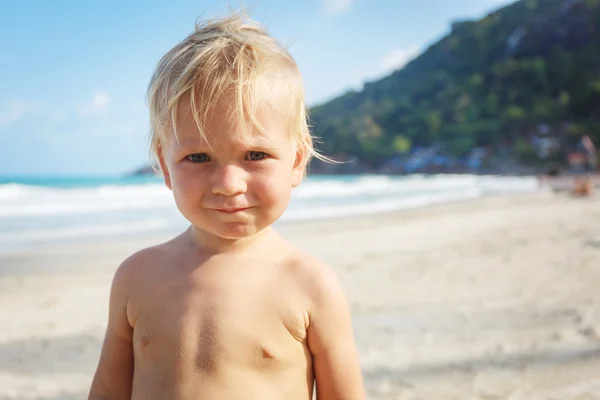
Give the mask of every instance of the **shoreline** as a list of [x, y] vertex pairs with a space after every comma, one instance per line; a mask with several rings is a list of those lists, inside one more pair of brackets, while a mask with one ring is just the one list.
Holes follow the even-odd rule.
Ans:
[[[115, 239], [129, 240], [139, 237], [170, 235], [185, 229], [188, 224], [179, 214], [166, 187], [152, 183], [142, 187], [105, 185], [72, 189], [61, 189], [49, 187], [36, 189], [15, 187], [0, 195], [0, 221], [7, 221], [0, 231], [0, 253], [15, 253], [43, 247], [85, 243]], [[333, 177], [329, 179], [308, 181], [296, 189], [285, 213], [276, 225], [286, 224], [306, 220], [336, 219], [362, 215], [373, 215], [403, 209], [412, 209], [502, 193], [534, 192], [538, 186], [534, 178], [498, 177], [426, 177], [418, 175], [397, 180], [393, 177], [365, 175], [361, 177]]]
[[[170, 230], [162, 233], [134, 234], [93, 237], [36, 246], [13, 250], [0, 251], [0, 277], [16, 272], [15, 267], [25, 268], [21, 272], [60, 272], [61, 268], [51, 263], [51, 267], [41, 270], [28, 267], [28, 261], [38, 257], [60, 258], [66, 255], [75, 255], [95, 253], [101, 254], [114, 253], [123, 254], [126, 249], [141, 248], [158, 244], [169, 240], [183, 232], [183, 230]], [[348, 215], [341, 215], [319, 218], [301, 219], [277, 222], [275, 228], [280, 234], [298, 229], [310, 229], [316, 225], [325, 225], [329, 222], [335, 225], [361, 225], [368, 224], [373, 218], [390, 219], [406, 218], [410, 219], [421, 218], [433, 212], [452, 212], [454, 207], [482, 202], [488, 199], [496, 198], [500, 201], [505, 199], [529, 201], [537, 196], [548, 197], [548, 192], [539, 191], [531, 193], [491, 194], [440, 203], [429, 204], [420, 206]]]
[[[189, 225], [185, 225], [181, 230], [175, 227], [149, 233], [134, 232], [105, 235], [92, 235], [80, 238], [73, 238], [61, 239], [39, 243], [17, 244], [16, 249], [0, 248], [0, 261], [1, 257], [55, 249], [68, 249], [73, 246], [85, 246], [101, 244], [105, 242], [112, 243], [117, 239], [126, 242], [152, 241], [158, 238], [170, 238], [182, 232]], [[314, 216], [306, 218], [296, 218], [284, 219], [276, 222], [275, 226], [279, 228], [294, 224], [317, 223], [327, 221], [336, 221], [348, 219], [370, 218], [388, 214], [394, 214], [400, 212], [412, 212], [418, 210], [473, 201], [489, 197], [503, 197], [537, 195], [545, 190], [505, 193], [483, 192], [473, 196], [466, 196], [453, 199], [435, 200], [423, 203], [403, 205], [382, 210], [374, 210], [327, 216]], [[2, 273], [2, 263], [0, 262], [0, 276]]]

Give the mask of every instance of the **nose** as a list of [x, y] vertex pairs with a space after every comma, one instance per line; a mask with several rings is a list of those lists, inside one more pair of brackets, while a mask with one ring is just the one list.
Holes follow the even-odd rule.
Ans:
[[245, 193], [247, 188], [246, 177], [246, 171], [239, 167], [234, 165], [226, 165], [224, 166], [220, 166], [216, 168], [213, 174], [212, 185], [212, 191], [214, 195], [233, 196], [239, 194]]

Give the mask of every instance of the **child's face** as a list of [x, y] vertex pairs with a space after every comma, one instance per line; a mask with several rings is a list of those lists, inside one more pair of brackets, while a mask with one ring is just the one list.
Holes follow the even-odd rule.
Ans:
[[239, 124], [232, 122], [225, 110], [216, 109], [203, 124], [209, 143], [202, 141], [192, 114], [182, 107], [178, 117], [177, 134], [179, 142], [173, 137], [169, 138], [159, 153], [166, 184], [173, 192], [176, 203], [181, 213], [198, 229], [215, 236], [226, 239], [238, 239], [250, 236], [273, 224], [284, 212], [290, 199], [291, 189], [300, 183], [304, 173], [305, 159], [297, 149], [295, 140], [290, 136], [286, 119], [271, 112], [268, 107], [259, 108], [256, 118], [266, 131], [266, 135], [252, 129], [246, 140], [240, 135], [231, 134], [240, 130]]

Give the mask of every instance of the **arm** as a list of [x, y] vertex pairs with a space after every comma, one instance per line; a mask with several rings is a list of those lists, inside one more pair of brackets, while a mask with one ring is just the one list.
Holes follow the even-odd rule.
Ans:
[[130, 399], [132, 392], [133, 366], [133, 356], [132, 337], [133, 329], [128, 322], [127, 313], [127, 278], [130, 268], [125, 261], [117, 271], [113, 280], [110, 294], [108, 323], [98, 366], [90, 389], [89, 400], [111, 400]]
[[313, 285], [313, 298], [311, 310], [309, 314], [308, 345], [313, 358], [313, 362], [318, 400], [342, 400], [365, 399], [362, 376], [353, 335], [350, 311], [342, 288], [337, 278], [327, 266], [322, 265]]

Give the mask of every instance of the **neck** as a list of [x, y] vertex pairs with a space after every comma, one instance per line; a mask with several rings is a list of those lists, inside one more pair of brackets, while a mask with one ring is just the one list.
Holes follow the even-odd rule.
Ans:
[[213, 255], [226, 254], [240, 254], [252, 248], [253, 249], [277, 237], [278, 237], [272, 227], [268, 227], [257, 233], [248, 237], [237, 239], [228, 239], [215, 236], [208, 233], [197, 228], [192, 225], [187, 229], [187, 235], [198, 249], [207, 254]]

